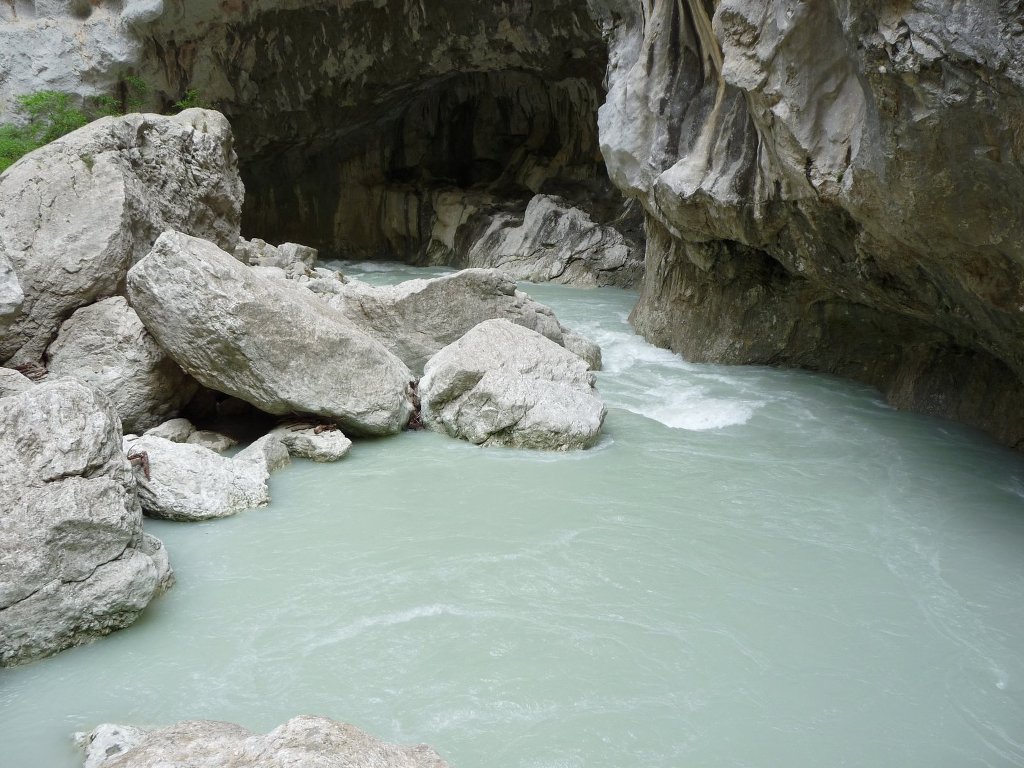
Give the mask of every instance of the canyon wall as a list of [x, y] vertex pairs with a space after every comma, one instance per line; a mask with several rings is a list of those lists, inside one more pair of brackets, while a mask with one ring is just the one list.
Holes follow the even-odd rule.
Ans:
[[599, 118], [602, 149], [613, 183], [644, 204], [649, 234], [646, 276], [632, 322], [643, 335], [696, 361], [791, 365], [838, 374], [876, 385], [898, 406], [950, 417], [983, 427], [1011, 445], [1024, 445], [1024, 11], [1018, 0], [824, 0], [820, 2], [721, 0], [594, 0], [592, 8], [610, 31], [609, 93]]

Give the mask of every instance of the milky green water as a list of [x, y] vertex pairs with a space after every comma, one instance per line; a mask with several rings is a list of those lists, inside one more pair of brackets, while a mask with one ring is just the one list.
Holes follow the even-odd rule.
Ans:
[[106, 721], [146, 725], [195, 718], [223, 719], [266, 730], [299, 713], [318, 713], [355, 723], [390, 741], [431, 743], [457, 768], [592, 766], [806, 768], [827, 766], [951, 768], [1024, 764], [1024, 460], [966, 429], [888, 409], [871, 390], [797, 372], [690, 365], [633, 337], [625, 320], [634, 295], [531, 285], [530, 291], [603, 345], [607, 366], [598, 383], [609, 407], [604, 439], [595, 450], [569, 456], [477, 448], [427, 432], [359, 444], [339, 465], [294, 464], [272, 478], [272, 506], [208, 524], [146, 523], [169, 547], [179, 584], [128, 630], [31, 666], [0, 672], [0, 767], [78, 766], [69, 733]]

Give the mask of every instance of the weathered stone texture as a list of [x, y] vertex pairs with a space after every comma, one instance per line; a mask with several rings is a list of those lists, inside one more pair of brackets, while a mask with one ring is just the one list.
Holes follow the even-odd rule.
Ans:
[[0, 399], [0, 554], [0, 666], [16, 664], [53, 653], [131, 624], [155, 595], [170, 583], [170, 568], [161, 543], [143, 533], [141, 513], [131, 470], [121, 450], [120, 424], [115, 411], [103, 397], [77, 381], [61, 380], [39, 384], [17, 395]]

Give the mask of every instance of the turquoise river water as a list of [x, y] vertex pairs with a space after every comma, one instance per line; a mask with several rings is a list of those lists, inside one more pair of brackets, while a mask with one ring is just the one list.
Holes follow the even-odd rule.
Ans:
[[[221, 719], [265, 731], [300, 713], [317, 713], [354, 723], [389, 741], [432, 744], [456, 768], [719, 768], [921, 767], [1024, 766], [1024, 459], [967, 429], [889, 409], [871, 389], [800, 372], [691, 365], [634, 337], [625, 319], [636, 295], [616, 290], [585, 291], [547, 285], [527, 289], [604, 347], [599, 387], [609, 407], [604, 437], [594, 450], [565, 456], [481, 448], [426, 432], [361, 443], [336, 466], [298, 462], [272, 477], [272, 505], [208, 524], [146, 523], [170, 550], [179, 583], [130, 629], [32, 665], [0, 672], [0, 767], [57, 768], [81, 765], [69, 735], [104, 721], [154, 726], [192, 718]], [[388, 282], [407, 272], [370, 272], [367, 279]]]

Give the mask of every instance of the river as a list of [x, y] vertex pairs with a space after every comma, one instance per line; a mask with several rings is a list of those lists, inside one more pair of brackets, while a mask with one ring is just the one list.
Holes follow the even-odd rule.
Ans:
[[[892, 410], [870, 388], [802, 372], [694, 365], [642, 342], [625, 321], [635, 293], [541, 285], [526, 288], [568, 324], [601, 343], [606, 364], [597, 384], [609, 408], [602, 442], [590, 451], [565, 456], [480, 448], [427, 432], [359, 443], [336, 466], [297, 462], [272, 477], [272, 505], [208, 524], [145, 523], [169, 548], [179, 583], [129, 629], [39, 663], [0, 672], [0, 767], [63, 768], [82, 764], [69, 735], [104, 721], [153, 726], [194, 718], [227, 720], [265, 731], [298, 714], [315, 713], [354, 723], [389, 741], [432, 744], [456, 768], [725, 768], [1024, 766], [1024, 458], [961, 426]], [[381, 282], [420, 272], [373, 270], [363, 276]]]

